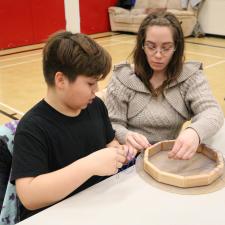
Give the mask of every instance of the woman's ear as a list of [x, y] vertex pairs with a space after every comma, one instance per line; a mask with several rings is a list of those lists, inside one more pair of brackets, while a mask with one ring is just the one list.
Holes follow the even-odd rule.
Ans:
[[64, 87], [65, 83], [65, 77], [63, 73], [61, 72], [56, 72], [55, 77], [55, 87], [62, 89]]

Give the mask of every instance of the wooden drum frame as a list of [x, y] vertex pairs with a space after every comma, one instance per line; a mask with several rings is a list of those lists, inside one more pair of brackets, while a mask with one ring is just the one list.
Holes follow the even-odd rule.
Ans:
[[200, 144], [197, 150], [197, 154], [202, 154], [211, 160], [215, 162], [216, 165], [210, 172], [201, 174], [191, 175], [179, 175], [161, 170], [155, 165], [148, 160], [153, 156], [161, 151], [167, 151], [171, 150], [175, 142], [174, 139], [170, 141], [165, 141], [159, 142], [153, 145], [145, 150], [144, 159], [144, 170], [156, 180], [159, 182], [179, 187], [185, 188], [201, 186], [209, 185], [222, 175], [224, 170], [224, 163], [222, 154], [219, 152], [217, 152], [203, 144]]

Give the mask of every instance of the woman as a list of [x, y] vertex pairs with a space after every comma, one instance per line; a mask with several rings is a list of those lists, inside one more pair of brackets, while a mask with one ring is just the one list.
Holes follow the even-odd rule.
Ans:
[[[203, 73], [201, 63], [195, 62], [190, 62], [184, 63], [184, 39], [181, 27], [179, 22], [173, 14], [166, 12], [151, 13], [145, 18], [140, 26], [137, 36], [137, 41], [133, 53], [134, 69], [130, 64], [125, 63], [115, 66], [114, 73], [107, 89], [107, 94], [106, 103], [113, 126], [116, 131], [116, 137], [121, 143], [125, 143], [139, 150], [144, 149], [153, 143], [168, 139], [176, 139], [175, 143], [172, 149], [168, 154], [169, 158], [180, 159], [190, 159], [195, 153], [199, 144], [205, 139], [217, 132], [223, 123], [223, 114], [218, 104], [213, 97], [207, 82]], [[190, 125], [185, 129], [181, 131], [183, 123], [191, 119]]]

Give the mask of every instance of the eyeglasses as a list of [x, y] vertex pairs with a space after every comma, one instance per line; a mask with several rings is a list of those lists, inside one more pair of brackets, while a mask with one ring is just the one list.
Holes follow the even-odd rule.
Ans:
[[150, 44], [147, 43], [141, 47], [145, 50], [145, 52], [151, 56], [153, 56], [158, 53], [158, 50], [162, 56], [167, 56], [172, 53], [176, 51], [177, 50], [173, 47], [175, 46], [171, 46], [160, 48], [159, 49], [155, 47]]

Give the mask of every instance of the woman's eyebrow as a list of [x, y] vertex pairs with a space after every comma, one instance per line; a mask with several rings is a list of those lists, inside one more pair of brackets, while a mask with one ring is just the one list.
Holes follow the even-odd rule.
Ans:
[[161, 44], [165, 45], [170, 44], [175, 44], [172, 42], [165, 42]]
[[[149, 40], [146, 40], [145, 43], [156, 44], [158, 44], [154, 42]], [[162, 45], [169, 44], [173, 44], [173, 42], [165, 42], [161, 43]]]
[[152, 44], [156, 44], [157, 43], [147, 40], [144, 42]]

